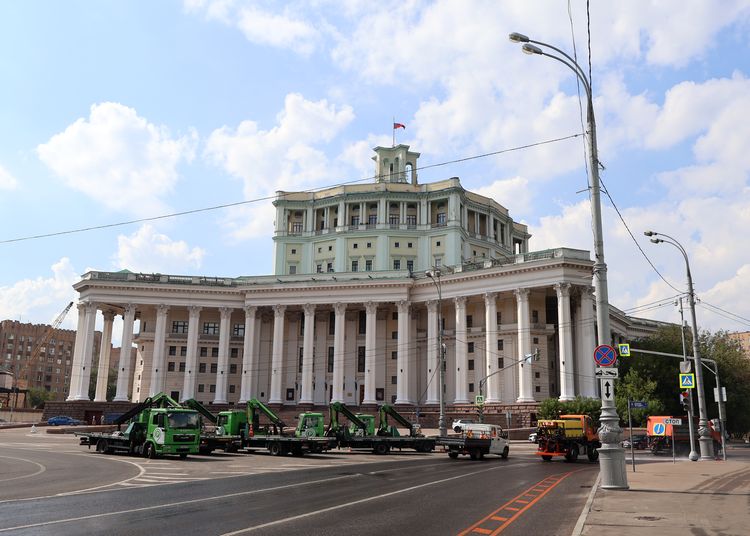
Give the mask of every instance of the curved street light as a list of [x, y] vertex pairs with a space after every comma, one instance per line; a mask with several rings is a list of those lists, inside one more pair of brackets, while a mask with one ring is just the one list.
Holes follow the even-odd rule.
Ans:
[[443, 339], [442, 302], [442, 287], [440, 279], [441, 273], [440, 269], [434, 268], [435, 269], [425, 271], [425, 275], [432, 280], [436, 287], [438, 295], [438, 339], [439, 373], [439, 416], [438, 425], [440, 437], [447, 437], [447, 427], [445, 411], [445, 400], [444, 396], [445, 380], [445, 347]]
[[685, 261], [687, 277], [688, 293], [688, 298], [692, 323], [692, 336], [693, 354], [695, 361], [695, 374], [699, 415], [698, 427], [700, 456], [701, 460], [710, 460], [714, 459], [713, 444], [708, 427], [708, 422], [705, 399], [703, 380], [702, 364], [699, 350], [697, 324], [695, 310], [695, 297], [688, 255], [683, 246], [674, 238], [665, 234], [652, 231], [645, 231], [644, 235], [650, 237], [660, 236], [665, 238], [651, 238], [651, 242], [656, 244], [667, 243], [677, 248], [681, 253]]
[[[593, 274], [596, 300], [597, 333], [599, 345], [611, 345], [607, 275], [607, 267], [605, 261], [604, 252], [600, 191], [599, 165], [591, 85], [584, 72], [574, 59], [560, 49], [547, 43], [531, 39], [525, 35], [515, 32], [508, 35], [511, 42], [522, 43], [522, 51], [527, 54], [544, 56], [561, 63], [573, 71], [585, 89], [587, 105], [587, 124], [586, 133], [591, 181], [590, 188], [594, 243], [594, 259]], [[628, 489], [624, 450], [619, 446], [622, 433], [613, 397], [602, 398], [599, 435], [602, 443], [600, 464], [602, 481], [601, 487], [605, 489]], [[543, 48], [557, 52], [560, 56], [546, 52]]]

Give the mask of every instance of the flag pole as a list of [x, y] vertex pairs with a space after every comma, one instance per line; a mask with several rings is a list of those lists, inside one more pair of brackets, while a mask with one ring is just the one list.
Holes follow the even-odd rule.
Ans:
[[393, 116], [392, 127], [393, 127], [392, 134], [392, 147], [395, 147], [395, 130], [396, 132], [395, 123], [395, 116]]

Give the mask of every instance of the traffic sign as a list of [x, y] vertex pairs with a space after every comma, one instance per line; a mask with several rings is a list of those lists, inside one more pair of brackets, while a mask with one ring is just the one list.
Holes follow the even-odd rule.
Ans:
[[644, 401], [630, 401], [630, 408], [635, 409], [647, 409], [648, 407], [648, 403]]
[[682, 425], [682, 419], [680, 418], [665, 418], [664, 420], [664, 424], [667, 425], [678, 425], [678, 426]]
[[597, 367], [595, 370], [595, 376], [601, 378], [617, 378], [619, 377], [618, 373], [618, 369], [615, 367]]
[[695, 375], [692, 373], [680, 373], [679, 376], [679, 380], [680, 388], [683, 389], [687, 388], [690, 389], [695, 388]]
[[690, 373], [692, 369], [690, 361], [683, 361], [681, 362], [680, 363], [680, 372], [683, 373]]
[[622, 344], [618, 344], [618, 348], [620, 356], [625, 357], [629, 357], [630, 355], [630, 345], [627, 343], [620, 343]]
[[610, 401], [614, 400], [614, 380], [606, 378], [602, 378], [600, 381], [601, 393], [601, 397], [603, 401]]
[[597, 365], [601, 367], [611, 367], [615, 365], [616, 359], [616, 353], [614, 348], [608, 345], [599, 345], [594, 351], [594, 359]]
[[665, 435], [666, 427], [667, 426], [663, 423], [655, 423], [653, 426], [653, 435], [660, 436], [661, 436]]
[[484, 396], [480, 395], [476, 395], [475, 398], [475, 405], [480, 406], [482, 406], [484, 403]]

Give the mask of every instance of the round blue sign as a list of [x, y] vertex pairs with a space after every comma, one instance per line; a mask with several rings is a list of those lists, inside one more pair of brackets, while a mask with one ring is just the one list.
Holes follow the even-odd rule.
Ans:
[[595, 349], [594, 354], [594, 359], [597, 365], [601, 367], [610, 367], [615, 365], [616, 359], [616, 353], [614, 348], [608, 345], [600, 345]]
[[656, 435], [664, 435], [665, 433], [666, 428], [664, 423], [655, 423], [653, 427], [653, 434]]

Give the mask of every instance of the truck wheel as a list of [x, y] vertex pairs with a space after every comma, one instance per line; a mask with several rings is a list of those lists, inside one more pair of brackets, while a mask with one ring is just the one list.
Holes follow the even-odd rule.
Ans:
[[374, 450], [375, 454], [381, 455], [385, 455], [388, 454], [389, 449], [387, 444], [383, 442], [381, 442], [376, 444], [373, 450]]
[[599, 455], [598, 449], [594, 448], [590, 448], [588, 451], [587, 456], [588, 454], [588, 459], [590, 462], [594, 462], [598, 461]]
[[503, 459], [507, 459], [509, 454], [509, 447], [506, 446], [503, 450], [501, 454], [501, 458]]
[[145, 457], [149, 458], [150, 459], [156, 459], [157, 455], [156, 450], [153, 444], [149, 443], [148, 443], [145, 448]]
[[100, 453], [107, 453], [109, 452], [109, 448], [108, 441], [105, 439], [100, 439], [97, 443], [96, 447], [96, 451]]
[[449, 451], [449, 453], [448, 454], [451, 459], [457, 459], [459, 455], [460, 454], [456, 451]]
[[575, 446], [570, 449], [569, 453], [565, 455], [565, 460], [570, 463], [574, 463], [577, 461], [578, 455], [578, 451], [577, 446]]
[[552, 460], [552, 456], [550, 455], [541, 455], [542, 460], [546, 462], [550, 462]]
[[269, 445], [268, 449], [271, 455], [275, 456], [279, 456], [281, 453], [281, 445], [278, 443], [274, 442]]

